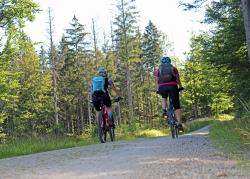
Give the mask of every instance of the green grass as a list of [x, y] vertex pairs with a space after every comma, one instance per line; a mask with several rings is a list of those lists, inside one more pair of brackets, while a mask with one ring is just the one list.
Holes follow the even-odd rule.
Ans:
[[184, 125], [184, 129], [185, 133], [188, 133], [196, 130], [201, 128], [215, 123], [216, 121], [215, 119], [211, 118], [202, 118], [200, 119], [199, 119], [187, 122]]
[[[95, 128], [87, 130], [85, 136], [73, 137], [75, 136], [61, 137], [50, 136], [44, 137], [37, 137], [11, 140], [4, 144], [0, 144], [0, 159], [5, 158], [35, 153], [43, 152], [60, 149], [80, 146], [92, 144], [99, 143], [98, 139], [95, 134]], [[137, 124], [132, 124], [131, 126], [125, 125], [120, 126], [116, 131], [116, 140], [134, 140], [140, 138], [149, 138], [156, 137], [169, 136], [170, 134], [169, 130], [165, 127], [158, 129], [144, 129]], [[215, 120], [209, 119], [202, 119], [186, 123], [184, 127], [186, 132], [190, 132], [212, 123]]]
[[[155, 129], [147, 129], [139, 128], [135, 123], [133, 129], [129, 128], [129, 126], [123, 126], [116, 132], [117, 136], [117, 138], [121, 140], [121, 139], [132, 140], [137, 138], [141, 138], [145, 137], [146, 138], [151, 137], [155, 137], [170, 136], [170, 132], [168, 128], [164, 127], [162, 127]], [[201, 118], [203, 119], [195, 120], [187, 122], [184, 125], [183, 124], [185, 133], [188, 133], [196, 130], [206, 126], [212, 124], [216, 122], [215, 119], [211, 118]]]
[[4, 144], [0, 144], [0, 159], [5, 158], [16, 156], [29, 154], [42, 152], [60, 149], [74, 147], [96, 143], [97, 141], [96, 139], [92, 139], [87, 137], [59, 137], [61, 138], [49, 136], [51, 137], [44, 137], [34, 138], [24, 139], [12, 140]]
[[250, 172], [250, 161], [243, 158], [242, 157], [242, 152], [245, 152], [250, 150], [250, 124], [249, 120], [250, 120], [247, 116], [240, 119], [228, 120], [220, 121], [218, 122], [210, 128], [209, 136], [213, 144], [224, 152], [225, 155], [230, 158], [238, 161], [240, 165], [245, 166]]

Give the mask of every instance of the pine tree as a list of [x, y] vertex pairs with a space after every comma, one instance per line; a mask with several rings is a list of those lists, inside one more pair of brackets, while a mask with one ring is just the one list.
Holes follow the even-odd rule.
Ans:
[[[64, 76], [63, 77], [66, 81], [67, 86], [67, 90], [66, 94], [68, 94], [67, 100], [71, 100], [68, 107], [69, 108], [71, 117], [67, 118], [71, 120], [74, 127], [73, 126], [72, 130], [75, 134], [82, 134], [83, 130], [84, 120], [84, 103], [87, 107], [87, 101], [86, 101], [88, 94], [88, 83], [89, 79], [88, 74], [89, 67], [87, 65], [92, 55], [89, 47], [89, 43], [87, 40], [87, 36], [89, 33], [85, 31], [85, 26], [79, 23], [78, 19], [74, 16], [70, 24], [71, 28], [66, 29], [66, 33], [64, 39], [64, 45], [67, 49], [66, 55], [64, 60], [64, 64], [62, 68], [64, 72]], [[76, 131], [74, 132], [74, 128]]]
[[[118, 70], [124, 74], [119, 74], [127, 77], [124, 79], [122, 79], [126, 85], [126, 91], [128, 103], [129, 108], [128, 109], [129, 118], [131, 121], [134, 117], [133, 101], [132, 86], [132, 76], [131, 68], [133, 59], [136, 58], [132, 52], [134, 47], [134, 41], [136, 37], [136, 33], [138, 28], [137, 23], [138, 13], [134, 4], [136, 0], [117, 0], [117, 5], [116, 5], [118, 12], [114, 22], [115, 27], [114, 32], [114, 37], [113, 37], [116, 42], [116, 49], [118, 53], [118, 58], [119, 58], [117, 63], [120, 63], [120, 67], [119, 65], [120, 70]], [[137, 55], [140, 56], [139, 52]], [[123, 70], [121, 69], [125, 69], [125, 71]]]

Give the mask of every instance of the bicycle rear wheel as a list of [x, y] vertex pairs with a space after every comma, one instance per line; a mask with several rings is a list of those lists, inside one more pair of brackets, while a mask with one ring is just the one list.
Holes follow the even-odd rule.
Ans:
[[106, 133], [103, 129], [103, 120], [101, 112], [98, 114], [97, 126], [98, 130], [97, 128], [98, 132], [98, 136], [99, 140], [101, 143], [105, 143], [106, 141]]

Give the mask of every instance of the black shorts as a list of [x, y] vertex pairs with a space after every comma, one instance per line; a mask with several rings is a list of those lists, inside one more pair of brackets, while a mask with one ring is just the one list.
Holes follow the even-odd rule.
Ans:
[[168, 96], [171, 98], [173, 103], [174, 109], [180, 109], [180, 106], [179, 93], [177, 85], [170, 86], [169, 84], [169, 86], [165, 85], [161, 85], [163, 86], [159, 86], [159, 92], [163, 99], [164, 98], [168, 98]]
[[92, 101], [96, 111], [100, 111], [101, 109], [101, 102], [107, 107], [111, 107], [111, 100], [109, 94], [110, 93], [98, 92], [94, 92], [94, 94], [92, 96]]

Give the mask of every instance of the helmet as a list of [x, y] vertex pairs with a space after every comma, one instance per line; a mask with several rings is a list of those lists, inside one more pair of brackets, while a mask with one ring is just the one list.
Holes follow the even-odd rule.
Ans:
[[162, 57], [160, 61], [162, 64], [166, 64], [169, 63], [170, 64], [171, 63], [171, 59], [168, 57]]
[[107, 76], [107, 72], [106, 68], [102, 67], [99, 67], [97, 71], [100, 76], [102, 76], [106, 77]]

